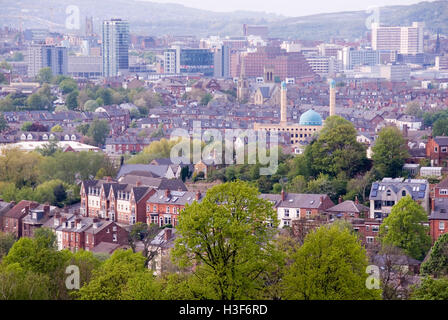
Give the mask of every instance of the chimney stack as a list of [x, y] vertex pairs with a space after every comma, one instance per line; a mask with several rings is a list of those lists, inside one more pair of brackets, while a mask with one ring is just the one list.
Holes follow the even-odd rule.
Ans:
[[171, 190], [167, 189], [165, 191], [165, 196], [168, 197], [170, 196], [170, 191]]
[[359, 204], [358, 196], [356, 194], [355, 197], [355, 204]]
[[172, 232], [173, 231], [169, 228], [165, 228], [164, 236], [164, 240], [167, 241], [171, 238]]
[[329, 83], [330, 85], [329, 94], [330, 98], [329, 105], [330, 110], [329, 111], [329, 116], [332, 116], [336, 114], [336, 105], [335, 107], [336, 101], [336, 96], [335, 98], [336, 92], [335, 93], [336, 89], [335, 88], [336, 84], [335, 82], [332, 78]]
[[281, 193], [281, 200], [284, 201], [286, 200], [286, 194], [284, 190], [282, 188]]
[[143, 184], [142, 183], [139, 179], [136, 183], [136, 186], [139, 187]]
[[287, 122], [287, 90], [286, 83], [284, 80], [281, 84], [281, 124], [286, 124]]
[[196, 197], [195, 197], [197, 201], [199, 201], [201, 197], [201, 192], [198, 190], [196, 193]]
[[339, 196], [338, 201], [339, 204], [342, 203], [342, 196]]
[[435, 198], [431, 198], [431, 211], [435, 211]]

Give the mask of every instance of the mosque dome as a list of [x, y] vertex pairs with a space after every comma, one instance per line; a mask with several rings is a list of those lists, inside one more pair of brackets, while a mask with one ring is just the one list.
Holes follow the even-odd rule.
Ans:
[[321, 126], [323, 121], [322, 120], [321, 116], [315, 111], [311, 109], [307, 111], [300, 116], [299, 125], [310, 126]]

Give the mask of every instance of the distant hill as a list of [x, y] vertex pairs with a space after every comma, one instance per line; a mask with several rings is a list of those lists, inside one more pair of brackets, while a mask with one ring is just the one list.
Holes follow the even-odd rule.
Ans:
[[[202, 37], [210, 35], [223, 35], [238, 36], [242, 35], [242, 23], [269, 25], [270, 31], [270, 36], [275, 37], [304, 39], [327, 40], [333, 37], [352, 39], [358, 38], [367, 32], [366, 21], [371, 14], [364, 11], [357, 11], [322, 14], [292, 18], [288, 18], [279, 15], [260, 12], [237, 11], [229, 13], [220, 13], [186, 7], [178, 4], [165, 4], [134, 0], [62, 0], [7, 0], [2, 2], [2, 9], [0, 13], [0, 26], [20, 26], [24, 29], [29, 28], [49, 28], [53, 31], [65, 31], [66, 9], [75, 3], [80, 9], [81, 31], [84, 29], [85, 16], [93, 16], [96, 31], [100, 32], [100, 24], [102, 20], [117, 17], [129, 20], [131, 24], [131, 32], [148, 35], [196, 35]], [[382, 7], [380, 11], [380, 20], [384, 23], [398, 25], [408, 25], [415, 21], [424, 21], [428, 29], [434, 32], [439, 28], [443, 34], [448, 34], [448, 1], [436, 1], [404, 6], [390, 6]]]
[[[359, 38], [367, 32], [366, 22], [372, 14], [365, 11], [354, 11], [350, 12], [344, 12], [313, 15], [309, 16], [285, 19], [280, 21], [276, 21], [270, 24], [271, 36], [278, 37], [323, 40], [327, 40], [332, 37], [348, 38], [349, 39]], [[392, 25], [411, 25], [413, 21], [421, 21], [425, 22], [427, 30], [435, 32], [440, 28], [441, 33], [448, 34], [448, 1], [437, 1], [433, 2], [421, 2], [413, 5], [401, 6], [388, 6], [380, 8], [380, 22]]]

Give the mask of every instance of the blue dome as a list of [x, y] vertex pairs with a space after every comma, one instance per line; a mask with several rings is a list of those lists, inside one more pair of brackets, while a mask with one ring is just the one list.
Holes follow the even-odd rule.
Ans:
[[310, 125], [321, 126], [323, 121], [322, 120], [321, 116], [315, 111], [311, 109], [301, 115], [299, 122], [299, 125], [303, 125], [310, 126]]

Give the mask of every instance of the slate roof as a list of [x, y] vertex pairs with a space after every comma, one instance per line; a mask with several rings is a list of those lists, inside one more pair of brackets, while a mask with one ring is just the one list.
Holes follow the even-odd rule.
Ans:
[[39, 206], [39, 203], [31, 201], [26, 200], [22, 200], [16, 205], [3, 215], [5, 216], [3, 217], [8, 217], [18, 219], [22, 218], [27, 215], [22, 211], [25, 207], [30, 206], [30, 210]]
[[370, 210], [369, 208], [361, 204], [357, 204], [353, 201], [351, 200], [347, 200], [332, 207], [327, 209], [327, 211], [334, 212], [349, 212], [358, 213], [365, 212]]
[[276, 207], [299, 208], [305, 208], [316, 209], [321, 207], [322, 203], [322, 199], [328, 198], [327, 194], [307, 194], [289, 193], [285, 193], [285, 201], [281, 200], [281, 195], [261, 194], [261, 197], [267, 200], [276, 201]]
[[369, 199], [372, 200], [382, 200], [382, 194], [390, 188], [396, 195], [400, 190], [405, 189], [407, 194], [411, 194], [413, 200], [424, 199], [429, 191], [429, 185], [427, 180], [423, 179], [414, 179], [394, 178], [396, 179], [388, 178], [384, 178], [382, 181], [373, 183], [371, 189]]
[[[147, 203], [168, 204], [172, 204], [181, 205], [190, 204], [196, 201], [196, 192], [190, 191], [170, 191], [170, 194], [167, 198], [166, 194], [166, 190], [158, 190], [148, 199]], [[204, 196], [202, 193], [199, 200], [200, 202]]]
[[434, 139], [436, 143], [440, 146], [448, 146], [448, 137], [446, 136], [436, 136]]

